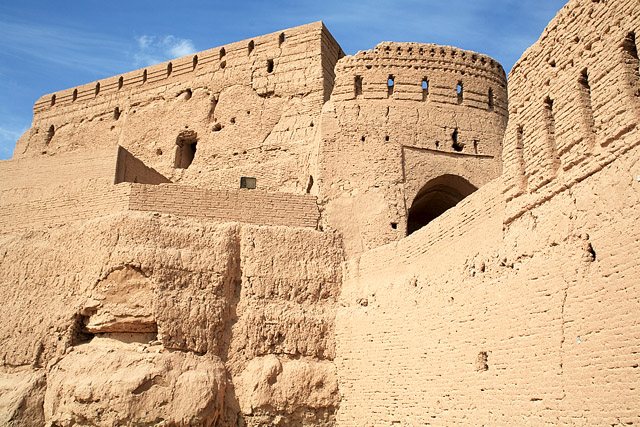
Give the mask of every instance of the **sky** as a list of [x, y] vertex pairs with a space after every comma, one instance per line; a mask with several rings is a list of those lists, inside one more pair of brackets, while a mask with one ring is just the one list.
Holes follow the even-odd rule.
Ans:
[[94, 0], [74, 1], [5, 0], [0, 3], [0, 159], [11, 158], [17, 139], [31, 126], [33, 105], [40, 96], [229, 43], [321, 20], [348, 55], [372, 48], [381, 41], [433, 43], [453, 46], [486, 54], [499, 61], [508, 72], [525, 50], [537, 40], [547, 24], [564, 5], [566, 0], [327, 0], [316, 1], [296, 0], [143, 0], [100, 2]]

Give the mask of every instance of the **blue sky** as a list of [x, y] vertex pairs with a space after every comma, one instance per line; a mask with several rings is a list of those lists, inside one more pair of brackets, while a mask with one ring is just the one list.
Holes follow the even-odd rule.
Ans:
[[565, 0], [357, 0], [346, 1], [326, 0], [310, 2], [303, 0], [246, 0], [226, 1], [134, 0], [127, 2], [6, 0], [0, 4], [0, 159], [11, 158], [17, 138], [31, 125], [33, 103], [42, 95], [86, 83], [213, 47], [322, 19], [347, 54], [372, 48], [381, 41], [410, 41], [450, 45], [487, 54], [500, 62], [508, 72], [523, 52], [537, 40], [545, 26], [565, 4]]

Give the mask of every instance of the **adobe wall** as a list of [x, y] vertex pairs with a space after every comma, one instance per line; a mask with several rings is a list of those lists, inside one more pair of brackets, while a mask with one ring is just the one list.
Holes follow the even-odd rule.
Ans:
[[239, 222], [264, 225], [284, 225], [292, 227], [304, 227], [317, 228], [320, 218], [315, 196], [278, 193], [270, 193], [258, 190], [207, 190], [189, 186], [173, 184], [155, 186], [145, 185], [132, 185], [128, 209], [133, 210], [158, 212], [225, 222]]
[[478, 188], [500, 174], [502, 139], [507, 120], [507, 91], [504, 71], [497, 62], [487, 56], [454, 48], [429, 44], [384, 42], [374, 49], [343, 58], [336, 64], [336, 82], [332, 97], [323, 110], [318, 183], [326, 226], [344, 233], [347, 253], [351, 256], [389, 242], [401, 239], [406, 235], [408, 211], [421, 188], [431, 179], [444, 174], [458, 175]]
[[139, 212], [130, 212], [76, 224], [0, 236], [0, 293], [10, 304], [0, 304], [0, 314], [5, 320], [0, 325], [2, 371], [0, 388], [12, 385], [10, 376], [26, 381], [33, 376], [42, 379], [32, 389], [33, 401], [44, 400], [43, 413], [17, 411], [32, 425], [70, 422], [123, 424], [133, 420], [162, 422], [158, 417], [198, 425], [257, 425], [306, 422], [315, 425], [333, 425], [339, 397], [333, 359], [335, 354], [334, 323], [336, 303], [340, 291], [342, 252], [337, 236], [308, 229], [213, 223], [205, 220]]
[[[336, 361], [342, 397], [337, 425], [631, 425], [640, 419], [637, 352], [640, 339], [637, 319], [640, 269], [636, 256], [639, 248], [640, 154], [636, 100], [637, 64], [619, 58], [630, 49], [624, 35], [639, 28], [640, 8], [637, 2], [573, 0], [553, 20], [537, 44], [527, 51], [510, 76], [510, 121], [504, 149], [505, 176], [486, 185], [421, 230], [401, 241], [377, 248], [347, 262], [336, 324], [337, 346]], [[575, 101], [583, 60], [587, 61], [595, 132], [584, 127], [585, 105]], [[556, 162], [553, 170], [549, 132], [543, 128], [540, 98], [551, 88], [554, 103]], [[581, 58], [573, 37], [578, 30], [590, 46]], [[522, 153], [525, 177], [520, 180], [514, 161]], [[514, 133], [521, 125], [525, 131], [522, 145], [515, 144]]]
[[155, 212], [207, 219], [216, 221], [317, 228], [320, 216], [315, 196], [268, 192], [257, 190], [210, 190], [189, 186], [169, 183], [166, 178], [147, 166], [122, 147], [97, 150], [82, 150], [45, 157], [25, 158], [0, 162], [0, 233], [54, 226], [80, 221], [85, 221], [130, 210]]
[[[333, 64], [344, 54], [322, 23], [318, 22], [230, 44], [157, 65], [44, 96], [35, 103], [33, 126], [18, 142], [13, 158], [41, 156], [84, 148], [95, 148], [121, 145], [146, 164], [171, 180], [211, 188], [238, 188], [241, 176], [257, 177], [259, 188], [265, 190], [304, 193], [309, 180], [310, 160], [322, 105], [333, 87]], [[176, 154], [184, 139], [197, 142], [195, 158], [189, 168], [177, 167]], [[156, 123], [151, 130], [147, 123]]]
[[560, 191], [584, 179], [621, 156], [640, 142], [637, 126], [640, 115], [640, 84], [637, 34], [640, 34], [639, 7], [637, 0], [603, 2], [570, 2], [549, 25], [537, 43], [527, 50], [510, 74], [509, 124], [505, 138], [504, 161], [508, 206], [507, 222], [523, 214], [529, 209], [551, 198]]

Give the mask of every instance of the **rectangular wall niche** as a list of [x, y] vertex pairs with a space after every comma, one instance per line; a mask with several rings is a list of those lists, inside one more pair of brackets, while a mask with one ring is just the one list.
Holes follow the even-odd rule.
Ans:
[[179, 134], [176, 140], [176, 151], [174, 163], [174, 167], [185, 169], [189, 167], [193, 161], [195, 156], [197, 143], [197, 134], [193, 131], [184, 131]]
[[255, 177], [241, 177], [240, 186], [240, 188], [252, 189], [256, 189], [257, 181]]

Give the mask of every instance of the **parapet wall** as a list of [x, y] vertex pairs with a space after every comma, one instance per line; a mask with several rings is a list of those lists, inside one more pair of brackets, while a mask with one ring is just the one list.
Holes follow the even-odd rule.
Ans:
[[345, 235], [345, 245], [348, 256], [406, 237], [409, 211], [418, 193], [431, 180], [444, 175], [454, 175], [464, 179], [477, 188], [500, 175], [503, 132], [507, 122], [507, 83], [503, 69], [497, 62], [487, 56], [454, 48], [429, 44], [384, 42], [374, 49], [343, 58], [336, 64], [336, 83], [330, 102], [325, 105], [322, 122], [322, 138], [319, 155], [319, 190], [327, 227], [339, 230]]
[[129, 205], [129, 210], [149, 211], [201, 218], [215, 221], [236, 222], [264, 225], [284, 225], [294, 227], [308, 227], [316, 229], [319, 221], [319, 214], [315, 196], [278, 193], [269, 193], [257, 190], [206, 190], [188, 186], [171, 184], [154, 186], [133, 184], [131, 188], [131, 195]]
[[[309, 180], [312, 154], [321, 108], [333, 88], [335, 62], [344, 54], [322, 23], [319, 22], [219, 47], [143, 69], [44, 96], [35, 103], [33, 126], [18, 142], [13, 158], [30, 157], [63, 152], [120, 145], [171, 181], [211, 188], [235, 189], [241, 176], [257, 177], [262, 190], [304, 194]], [[186, 146], [190, 150], [188, 162], [179, 161]]]
[[636, 0], [584, 1], [573, 0], [562, 9], [546, 29], [537, 43], [528, 49], [511, 71], [509, 82], [510, 100], [509, 119], [503, 156], [508, 206], [507, 223], [518, 217], [533, 207], [548, 200], [560, 191], [577, 183], [596, 172], [640, 143], [638, 124], [640, 120], [640, 81], [638, 55], [640, 35], [640, 5]]

